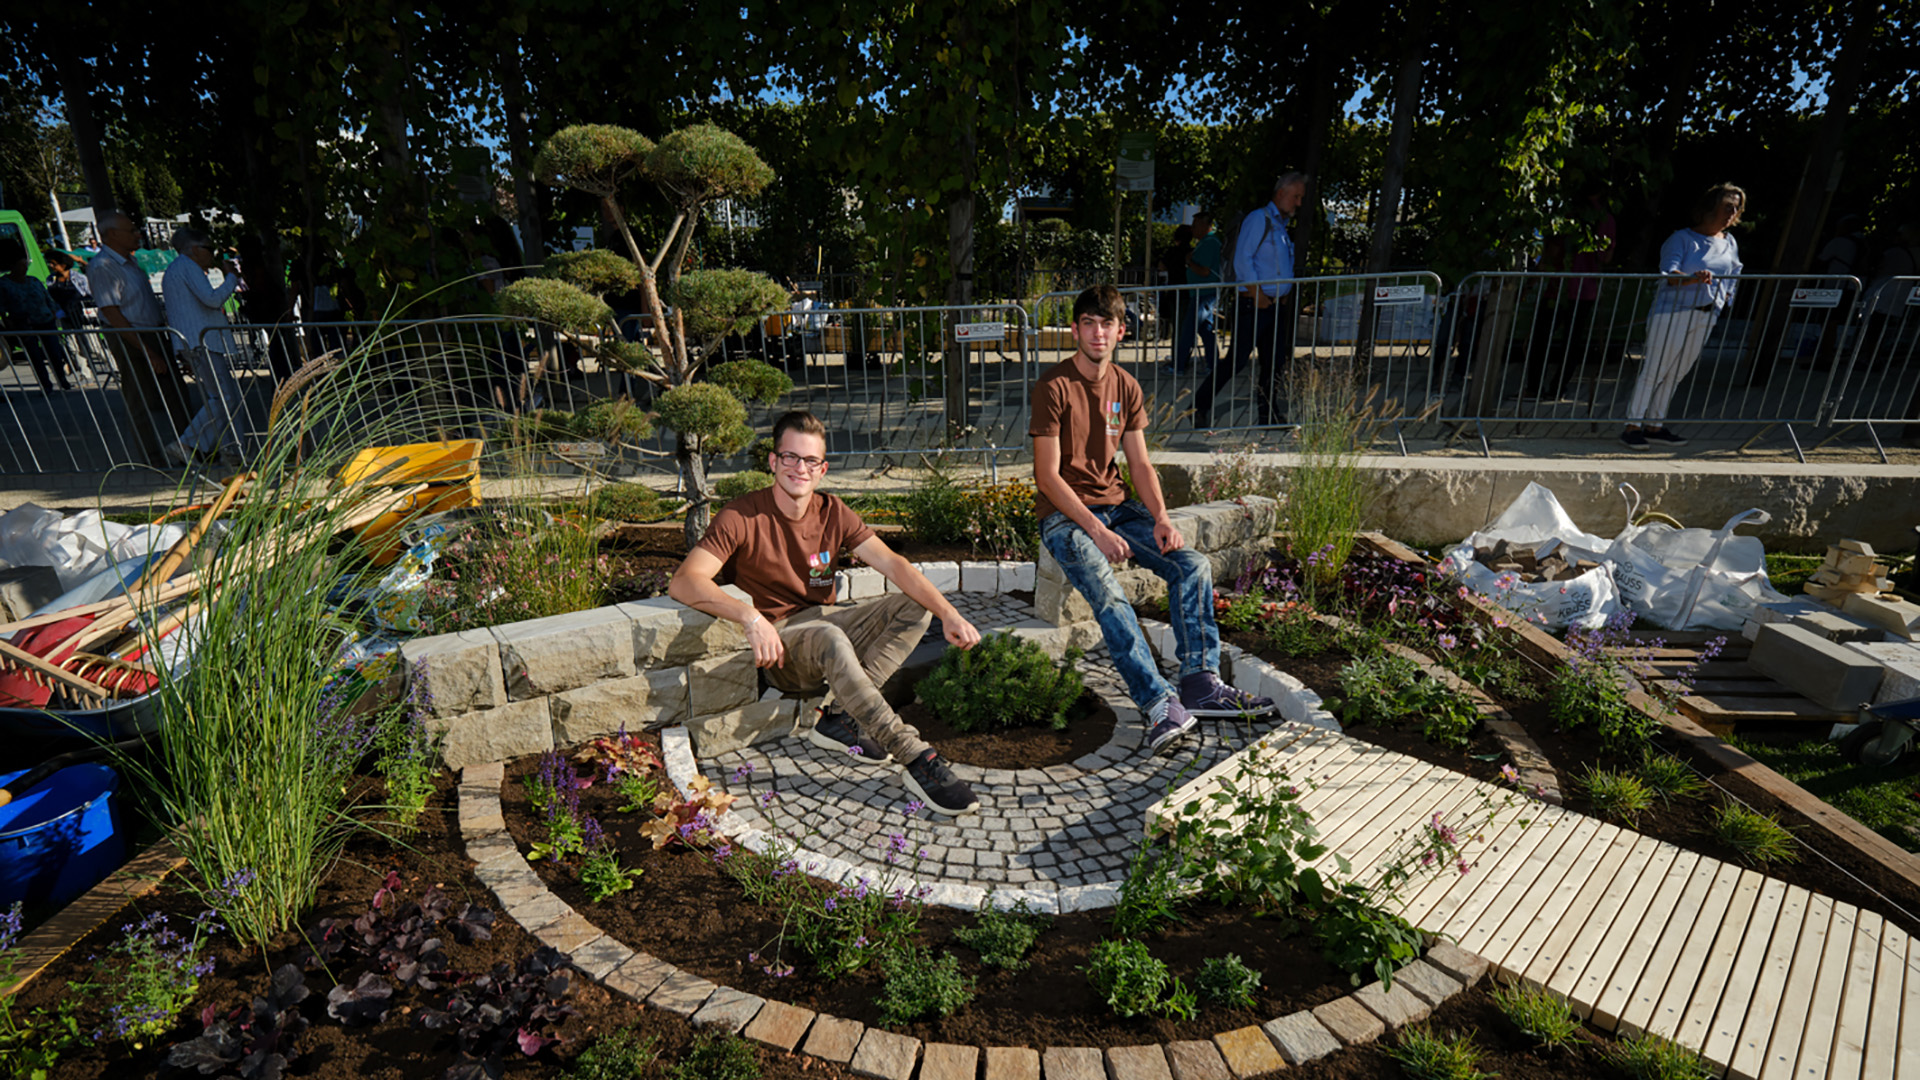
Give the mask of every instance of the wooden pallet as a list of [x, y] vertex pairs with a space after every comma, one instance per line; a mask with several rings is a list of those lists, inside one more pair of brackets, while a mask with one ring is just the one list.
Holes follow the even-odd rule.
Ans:
[[[1661, 648], [1649, 650], [1645, 644], [1624, 646], [1609, 651], [1631, 661], [1636, 676], [1668, 689], [1684, 692], [1678, 701], [1679, 711], [1716, 735], [1802, 729], [1810, 736], [1823, 733], [1830, 724], [1854, 722], [1854, 712], [1829, 709], [1802, 696], [1747, 663], [1751, 643], [1737, 634], [1727, 634], [1724, 647], [1716, 658], [1700, 665], [1701, 651], [1720, 634], [1716, 632], [1631, 631], [1629, 637], [1641, 643], [1662, 642]], [[1690, 689], [1671, 680], [1697, 666]]]

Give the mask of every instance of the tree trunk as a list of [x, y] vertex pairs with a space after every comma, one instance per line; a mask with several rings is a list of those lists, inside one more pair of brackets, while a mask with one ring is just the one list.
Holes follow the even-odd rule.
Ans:
[[711, 521], [711, 488], [706, 473], [704, 456], [690, 437], [679, 433], [676, 437], [676, 457], [684, 476], [687, 495], [687, 508], [684, 531], [685, 542], [689, 551], [702, 539]]
[[[949, 277], [946, 295], [947, 305], [959, 307], [972, 303], [977, 197], [975, 187], [978, 176], [977, 139], [978, 110], [977, 99], [966, 95], [963, 115], [952, 139], [963, 185], [948, 204]], [[943, 394], [949, 442], [958, 443], [972, 425], [967, 390], [968, 347], [950, 338], [943, 342], [944, 365]], [[965, 312], [950, 315], [949, 324], [968, 320]]]
[[1383, 166], [1382, 180], [1367, 271], [1373, 274], [1385, 273], [1391, 265], [1393, 239], [1413, 130], [1416, 122], [1422, 82], [1426, 35], [1417, 29], [1396, 78], [1394, 108], [1389, 146]]
[[117, 209], [101, 141], [101, 132], [93, 111], [88, 75], [70, 41], [56, 34], [51, 36], [51, 49], [79, 161], [96, 219], [96, 241], [98, 220], [102, 216]]
[[523, 258], [529, 265], [542, 262], [546, 253], [538, 190], [532, 164], [536, 156], [530, 132], [526, 89], [520, 61], [520, 45], [517, 37], [505, 51], [505, 68], [503, 82], [503, 96], [506, 113], [509, 157]]
[[1295, 276], [1307, 276], [1318, 224], [1318, 181], [1334, 106], [1332, 56], [1335, 50], [1328, 45], [1324, 21], [1319, 19], [1311, 47], [1312, 71], [1304, 136], [1306, 147], [1302, 169], [1309, 177], [1301, 212], [1297, 214], [1294, 226], [1296, 259]]

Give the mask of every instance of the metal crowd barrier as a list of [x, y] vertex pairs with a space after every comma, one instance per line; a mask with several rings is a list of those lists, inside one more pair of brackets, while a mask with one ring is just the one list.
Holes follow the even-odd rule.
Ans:
[[[1489, 427], [1533, 435], [1600, 429], [1643, 419], [1629, 414], [1636, 381], [1644, 377], [1648, 313], [1671, 279], [1663, 275], [1484, 272], [1468, 275], [1450, 298], [1447, 323], [1433, 367], [1433, 396], [1441, 398], [1440, 421], [1477, 428], [1485, 450]], [[1733, 297], [1716, 317], [1694, 368], [1679, 383], [1666, 416], [1679, 426], [1745, 426], [1748, 444], [1780, 425], [1801, 452], [1794, 425], [1821, 424], [1847, 354], [1861, 283], [1848, 276], [1753, 274], [1738, 277]]]
[[[123, 464], [163, 464], [162, 447], [178, 438], [191, 420], [191, 403], [169, 361], [178, 336], [164, 329], [128, 330], [109, 328], [0, 332], [0, 475], [81, 474], [104, 473]], [[149, 352], [170, 358], [157, 373], [147, 359]]]
[[1908, 442], [1920, 439], [1920, 276], [1892, 278], [1869, 287], [1860, 300], [1860, 319], [1846, 366], [1830, 400], [1829, 422], [1833, 424], [1835, 438], [1854, 425], [1864, 425], [1883, 462], [1888, 460], [1879, 427], [1901, 427]]
[[[1394, 418], [1418, 417], [1426, 407], [1431, 347], [1442, 309], [1441, 279], [1429, 271], [1270, 280], [1250, 286], [1282, 292], [1276, 304], [1264, 310], [1240, 294], [1241, 286], [1216, 284], [1122, 288], [1129, 328], [1115, 359], [1141, 383], [1153, 431], [1169, 435], [1169, 445], [1199, 448], [1299, 424], [1301, 410], [1317, 408], [1335, 399], [1366, 410], [1397, 429]], [[1034, 304], [1041, 370], [1072, 354], [1075, 347], [1068, 328], [1075, 292], [1060, 291], [1040, 297]], [[1377, 386], [1378, 393], [1369, 403], [1365, 394]]]

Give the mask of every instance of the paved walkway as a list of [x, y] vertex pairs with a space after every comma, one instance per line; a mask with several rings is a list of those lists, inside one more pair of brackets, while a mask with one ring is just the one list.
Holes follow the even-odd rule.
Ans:
[[[1364, 879], [1435, 818], [1484, 838], [1467, 844], [1468, 874], [1445, 870], [1411, 883], [1402, 894], [1407, 919], [1488, 960], [1503, 978], [1545, 986], [1598, 1026], [1625, 1034], [1650, 1032], [1675, 1040], [1740, 1080], [1861, 1080], [1920, 1075], [1920, 943], [1879, 914], [1584, 816], [1341, 735], [1292, 725], [1264, 745], [1247, 751], [1314, 785], [1302, 798], [1331, 850], [1347, 858]], [[1178, 806], [1240, 769], [1237, 757], [1180, 789], [1168, 803]]]

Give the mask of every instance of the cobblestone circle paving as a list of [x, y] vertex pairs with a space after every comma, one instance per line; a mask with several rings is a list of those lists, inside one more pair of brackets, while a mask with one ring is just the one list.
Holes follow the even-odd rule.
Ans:
[[[1001, 770], [956, 763], [954, 773], [974, 786], [980, 810], [954, 819], [923, 812], [910, 821], [903, 815], [910, 797], [895, 767], [859, 766], [793, 735], [698, 761], [705, 777], [738, 797], [721, 830], [747, 846], [760, 851], [775, 837], [800, 848], [795, 857], [816, 876], [853, 882], [863, 876], [893, 887], [906, 879], [928, 888], [927, 901], [972, 909], [990, 887], [1000, 903], [1024, 899], [1039, 910], [1070, 911], [1111, 905], [1143, 828], [1145, 810], [1179, 783], [1202, 773], [1251, 740], [1286, 723], [1278, 714], [1259, 721], [1203, 719], [1175, 753], [1151, 757], [1144, 748], [1144, 726], [1104, 645], [1097, 645], [1079, 663], [1085, 684], [1113, 707], [1117, 726], [1105, 746], [1069, 764], [1029, 770]], [[984, 634], [1017, 624], [1034, 626], [1033, 608], [1005, 594], [951, 594], [955, 607]], [[891, 865], [885, 860], [895, 834], [905, 834], [907, 854]], [[1163, 674], [1176, 678], [1176, 661], [1162, 658]], [[936, 619], [927, 640], [944, 640]]]

